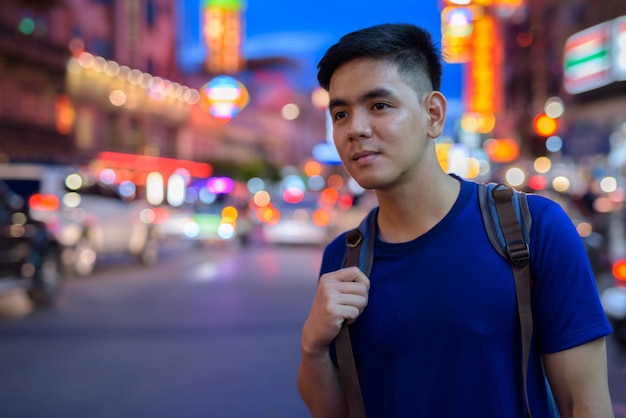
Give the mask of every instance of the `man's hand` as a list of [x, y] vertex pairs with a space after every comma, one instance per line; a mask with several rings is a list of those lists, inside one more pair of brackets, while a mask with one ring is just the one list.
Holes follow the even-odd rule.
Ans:
[[356, 267], [349, 267], [322, 275], [320, 279], [310, 313], [303, 328], [303, 334], [302, 345], [305, 352], [313, 353], [327, 350], [328, 346], [337, 335], [344, 321], [351, 323], [357, 319], [367, 305], [370, 283], [368, 278]]

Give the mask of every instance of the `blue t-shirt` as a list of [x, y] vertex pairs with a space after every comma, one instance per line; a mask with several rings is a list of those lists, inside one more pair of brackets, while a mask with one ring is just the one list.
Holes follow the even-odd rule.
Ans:
[[[521, 369], [521, 346], [513, 274], [509, 262], [498, 254], [487, 237], [479, 206], [477, 183], [462, 180], [461, 192], [450, 212], [431, 230], [416, 239], [406, 243], [390, 244], [376, 238], [368, 306], [350, 329], [368, 418], [411, 418], [488, 417], [525, 418]], [[611, 330], [599, 300], [594, 277], [582, 242], [569, 218], [557, 203], [537, 195], [529, 195], [528, 200], [533, 222], [531, 234], [531, 266], [535, 282], [532, 298], [534, 317], [534, 337], [528, 374], [530, 403], [534, 418], [548, 417], [548, 401], [539, 354], [564, 350], [610, 334]], [[340, 269], [345, 251], [345, 238], [343, 233], [326, 247], [320, 274]]]

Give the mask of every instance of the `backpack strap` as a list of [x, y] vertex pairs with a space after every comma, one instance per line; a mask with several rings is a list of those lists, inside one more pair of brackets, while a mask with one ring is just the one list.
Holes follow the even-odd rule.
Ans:
[[[496, 189], [509, 189], [513, 191], [510, 187], [505, 185], [492, 183], [478, 183], [479, 187], [479, 200], [481, 212], [488, 237], [492, 245], [501, 256], [510, 261], [511, 261], [506, 251], [506, 242], [503, 231], [500, 227], [499, 218], [494, 195]], [[530, 233], [532, 226], [532, 219], [528, 205], [526, 193], [515, 191], [511, 195], [511, 200], [517, 220], [516, 222], [521, 226], [523, 240], [530, 243]]]
[[[347, 232], [346, 239], [347, 250], [344, 257], [343, 266], [358, 266], [363, 273], [369, 277], [372, 267], [374, 246], [376, 234], [378, 207], [374, 207], [360, 223], [357, 227]], [[352, 247], [356, 247], [359, 252], [355, 254], [358, 258], [349, 265], [349, 258]], [[360, 234], [361, 242], [357, 242], [356, 237], [357, 232]]]
[[527, 376], [530, 352], [530, 347], [533, 331], [533, 320], [531, 304], [531, 297], [533, 282], [530, 270], [530, 258], [528, 225], [522, 220], [530, 220], [530, 216], [523, 216], [522, 204], [529, 215], [525, 194], [514, 190], [508, 186], [491, 184], [480, 184], [479, 199], [485, 227], [490, 240], [495, 249], [510, 262], [513, 273], [516, 292], [518, 316], [518, 321], [520, 326], [522, 349], [522, 375], [527, 417], [532, 418], [529, 402]]
[[[346, 397], [350, 418], [366, 418], [365, 409], [359, 382], [358, 372], [353, 351], [348, 324], [344, 322], [335, 340], [335, 344], [340, 378]], [[367, 276], [371, 272], [375, 234], [372, 239], [371, 231], [375, 231], [377, 209], [373, 209], [357, 228], [352, 229], [346, 233], [346, 243], [347, 249], [343, 263], [343, 267], [358, 266]]]
[[[350, 418], [366, 418], [365, 409], [359, 382], [358, 374], [350, 336], [349, 326], [345, 320], [341, 327], [340, 331], [335, 340], [335, 345], [340, 378], [346, 397]], [[363, 235], [358, 228], [355, 228], [347, 232], [346, 237], [347, 252], [344, 267], [357, 266], [360, 258], [359, 253], [363, 243]]]

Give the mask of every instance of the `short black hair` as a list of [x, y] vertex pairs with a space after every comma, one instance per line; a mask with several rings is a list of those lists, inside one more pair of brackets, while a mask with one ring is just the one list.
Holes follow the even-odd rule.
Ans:
[[431, 34], [426, 30], [413, 24], [399, 23], [386, 23], [358, 30], [345, 35], [335, 44], [328, 49], [318, 64], [318, 72], [317, 76], [320, 86], [328, 90], [332, 75], [342, 64], [360, 58], [369, 58], [385, 60], [397, 64], [400, 72], [407, 74], [416, 74], [416, 70], [428, 75], [432, 90], [440, 90], [442, 73], [441, 53], [438, 47], [434, 44]]

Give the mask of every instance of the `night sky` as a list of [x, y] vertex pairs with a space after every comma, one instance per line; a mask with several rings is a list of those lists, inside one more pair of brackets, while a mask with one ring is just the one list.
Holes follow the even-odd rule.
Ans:
[[[315, 85], [315, 67], [325, 50], [347, 32], [380, 23], [412, 23], [425, 27], [439, 40], [440, 34], [440, 15], [439, 0], [391, 0], [387, 1], [359, 0], [343, 0], [339, 1], [321, 0], [310, 1], [262, 0], [248, 0], [245, 15], [245, 28], [246, 38], [244, 46], [244, 54], [249, 58], [281, 55], [296, 58], [306, 70], [302, 78], [304, 83], [311, 79], [311, 86]], [[451, 99], [460, 97], [460, 65], [445, 65], [442, 90]]]

